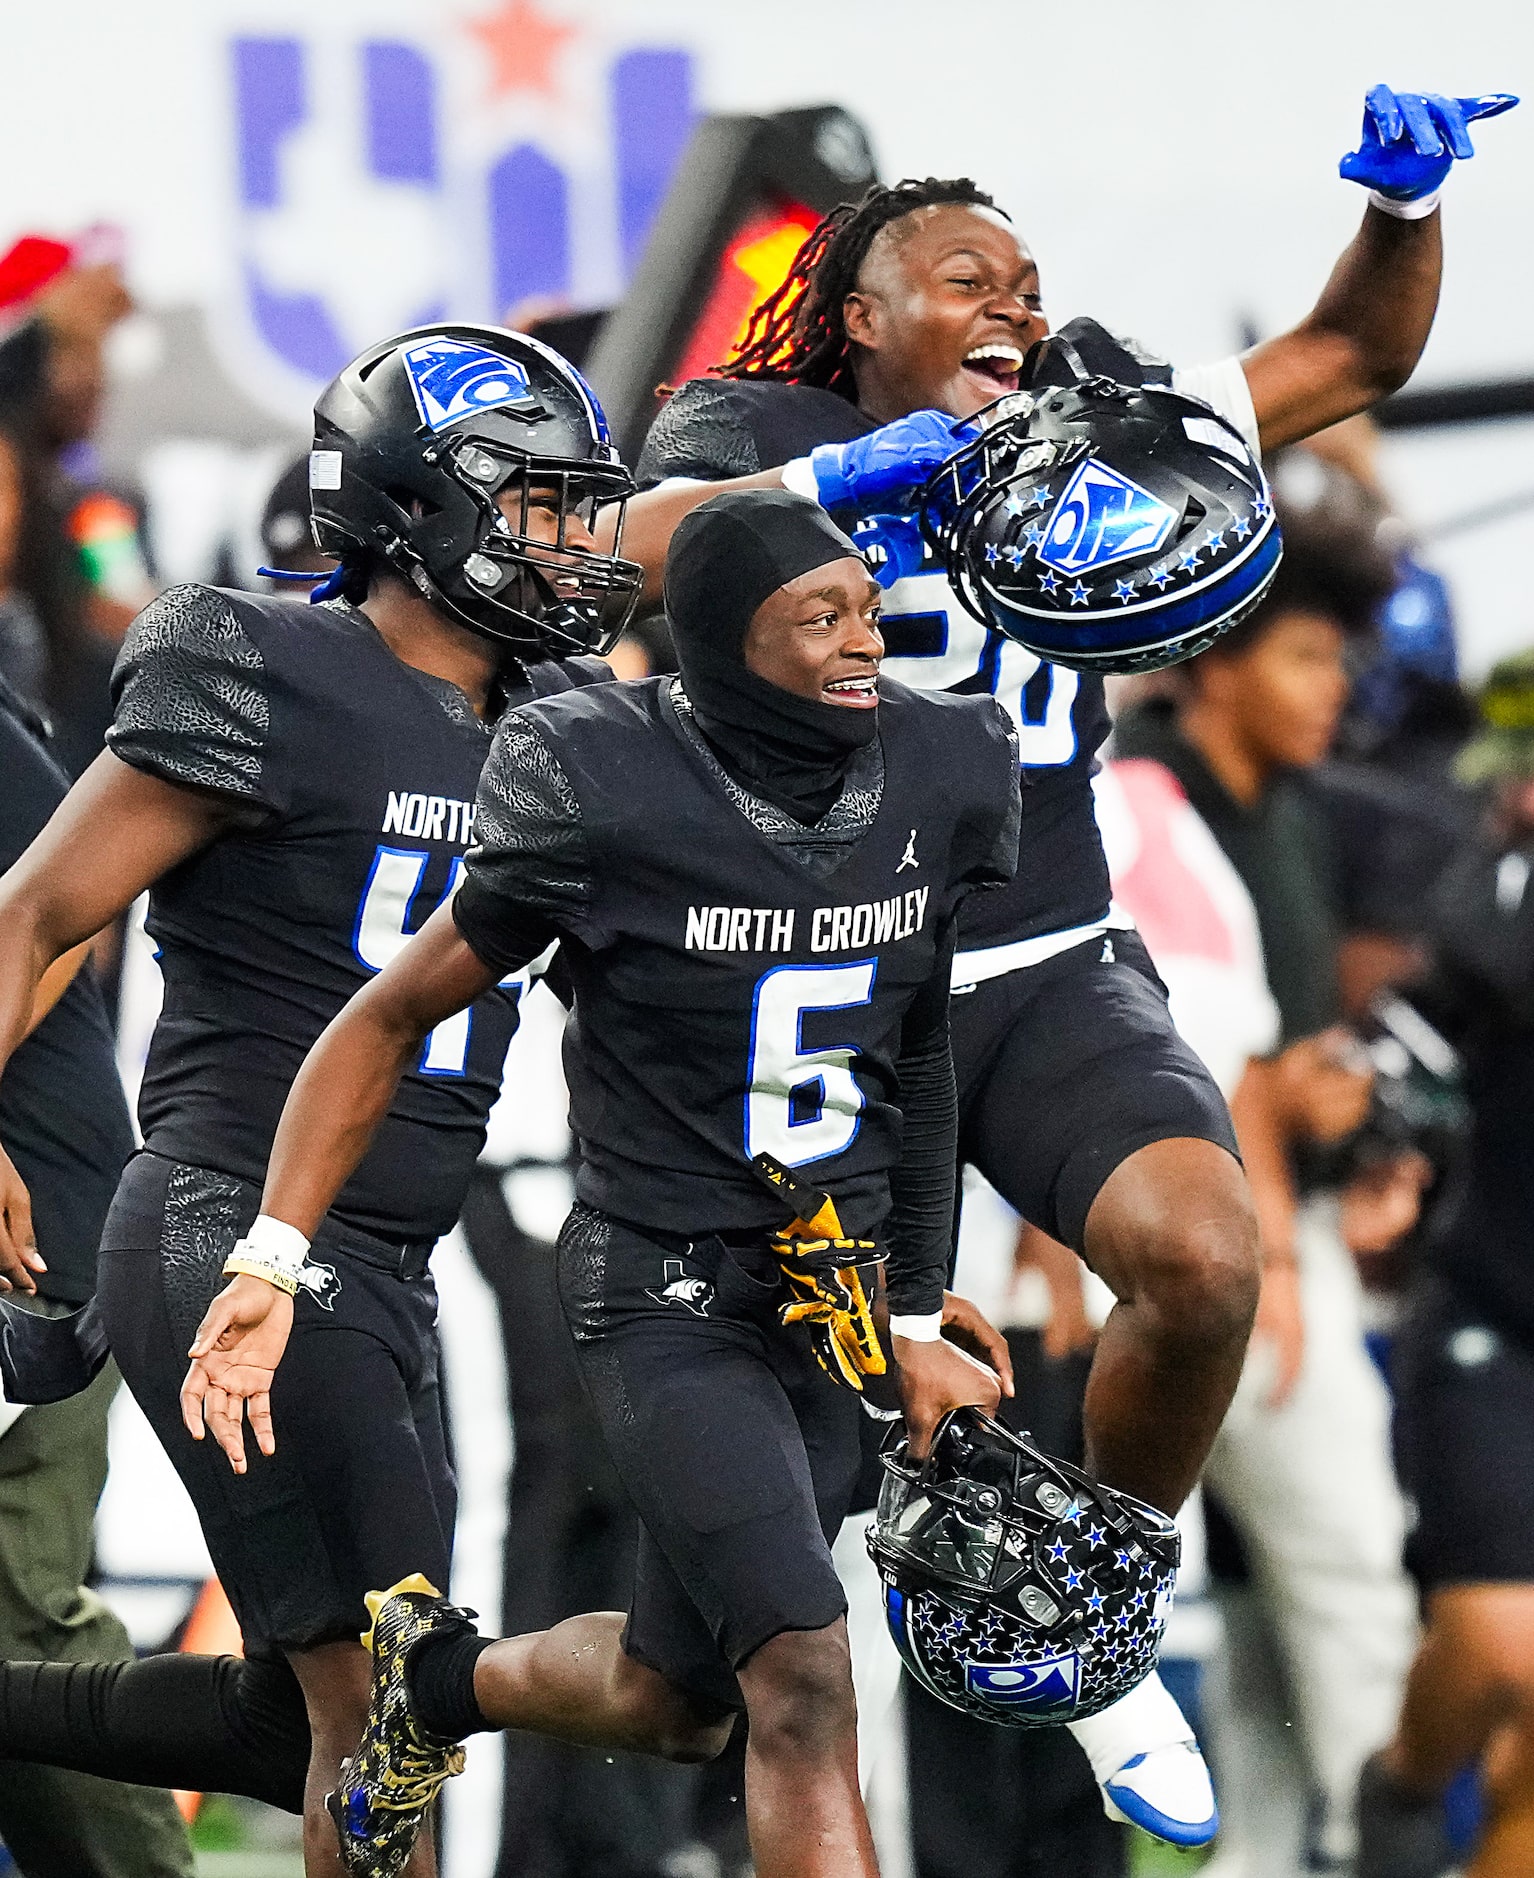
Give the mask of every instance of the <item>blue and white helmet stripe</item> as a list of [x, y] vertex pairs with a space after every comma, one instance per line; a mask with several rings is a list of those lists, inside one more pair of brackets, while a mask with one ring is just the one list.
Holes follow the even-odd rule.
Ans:
[[611, 434], [605, 413], [593, 389], [578, 368], [556, 351], [531, 335], [518, 333], [519, 340], [544, 358], [551, 368], [557, 371], [575, 386], [584, 403], [595, 434], [602, 444], [611, 448]]

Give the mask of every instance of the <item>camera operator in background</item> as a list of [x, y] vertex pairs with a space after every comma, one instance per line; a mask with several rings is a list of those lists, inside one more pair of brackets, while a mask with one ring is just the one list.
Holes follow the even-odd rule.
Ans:
[[1472, 1122], [1469, 1149], [1429, 1239], [1430, 1263], [1419, 1285], [1397, 1360], [1399, 1460], [1418, 1515], [1408, 1558], [1426, 1594], [1427, 1630], [1413, 1667], [1396, 1736], [1366, 1770], [1361, 1795], [1360, 1878], [1437, 1878], [1455, 1863], [1443, 1829], [1442, 1795], [1457, 1773], [1479, 1766], [1486, 1813], [1467, 1878], [1521, 1878], [1534, 1867], [1534, 890], [1534, 652], [1496, 666], [1481, 696], [1482, 730], [1459, 757], [1459, 779], [1486, 790], [1484, 825], [1445, 873], [1431, 907], [1438, 967], [1424, 1000], [1465, 1057]]
[[1378, 608], [1394, 585], [1392, 566], [1375, 543], [1374, 516], [1332, 492], [1312, 509], [1281, 508], [1286, 553], [1269, 594], [1243, 624], [1175, 674], [1170, 696], [1132, 707], [1116, 726], [1116, 754], [1155, 762], [1171, 773], [1240, 876], [1255, 908], [1266, 972], [1280, 1020], [1276, 1046], [1249, 1064], [1231, 1103], [1261, 1222], [1266, 1270], [1252, 1352], [1205, 1477], [1237, 1528], [1287, 1665], [1305, 1770], [1319, 1802], [1312, 1857], [1327, 1870], [1352, 1854], [1354, 1786], [1362, 1760], [1388, 1733], [1415, 1633], [1411, 1592], [1399, 1562], [1405, 1521], [1389, 1458], [1389, 1399], [1365, 1347], [1363, 1297], [1352, 1251], [1378, 1249], [1412, 1224], [1423, 1174], [1418, 1157], [1392, 1154], [1336, 1169], [1309, 1166], [1314, 1146], [1354, 1137], [1370, 1116], [1373, 1064], [1344, 1019], [1338, 964], [1343, 931], [1326, 825], [1301, 777], [1328, 753], [1348, 694], [1350, 650], [1368, 639]]

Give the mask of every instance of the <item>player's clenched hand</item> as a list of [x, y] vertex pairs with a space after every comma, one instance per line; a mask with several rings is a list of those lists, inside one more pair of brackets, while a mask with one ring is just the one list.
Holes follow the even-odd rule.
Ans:
[[35, 1273], [45, 1272], [47, 1268], [35, 1245], [29, 1193], [24, 1182], [8, 1156], [0, 1148], [0, 1291], [7, 1292], [17, 1289], [30, 1294], [36, 1292]]
[[952, 1409], [971, 1405], [993, 1415], [999, 1403], [1002, 1385], [996, 1372], [942, 1337], [932, 1341], [913, 1340], [894, 1334], [891, 1341], [899, 1372], [900, 1392], [911, 1458], [920, 1461], [926, 1458], [939, 1420]]
[[998, 1373], [1002, 1395], [1010, 1398], [1014, 1395], [1013, 1369], [1009, 1350], [1004, 1337], [974, 1303], [960, 1294], [945, 1291], [942, 1314], [943, 1334], [948, 1339]]
[[193, 1359], [180, 1393], [183, 1421], [194, 1439], [201, 1440], [210, 1430], [238, 1475], [247, 1469], [242, 1420], [247, 1414], [261, 1452], [269, 1456], [275, 1452], [269, 1393], [275, 1371], [285, 1349], [293, 1322], [293, 1297], [260, 1278], [242, 1275], [235, 1277], [212, 1302], [188, 1354]]

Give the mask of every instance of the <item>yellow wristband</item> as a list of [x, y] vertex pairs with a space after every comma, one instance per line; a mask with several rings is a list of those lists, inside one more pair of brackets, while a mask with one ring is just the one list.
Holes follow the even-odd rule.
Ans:
[[236, 1253], [228, 1258], [222, 1270], [225, 1276], [246, 1275], [262, 1279], [290, 1297], [296, 1296], [298, 1281], [292, 1274], [269, 1262], [243, 1257]]

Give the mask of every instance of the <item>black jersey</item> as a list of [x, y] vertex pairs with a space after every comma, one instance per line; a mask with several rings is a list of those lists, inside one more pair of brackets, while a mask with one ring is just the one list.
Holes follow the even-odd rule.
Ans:
[[[133, 1151], [132, 1129], [116, 1065], [112, 1032], [96, 975], [89, 964], [78, 971], [49, 1013], [12, 1054], [0, 1084], [0, 1139], [30, 1191], [37, 1244], [49, 1268], [37, 1281], [41, 1297], [63, 1303], [83, 1304], [94, 1291], [97, 1247], [121, 1168]], [[0, 872], [12, 866], [39, 833], [68, 791], [68, 779], [49, 754], [41, 727], [25, 702], [0, 678]]]
[[[298, 1067], [326, 1024], [457, 886], [473, 825], [475, 791], [492, 734], [456, 687], [401, 663], [363, 614], [343, 604], [318, 605], [186, 585], [164, 593], [133, 624], [114, 673], [115, 716], [108, 745], [120, 760], [179, 784], [214, 791], [248, 810], [238, 825], [154, 885], [147, 926], [159, 950], [165, 1000], [150, 1049], [138, 1109], [147, 1147], [170, 1158], [261, 1181], [282, 1107]], [[398, 1241], [432, 1240], [452, 1226], [483, 1138], [526, 980], [524, 973], [430, 1035], [367, 1156], [336, 1202], [334, 1215], [360, 1230]], [[599, 660], [529, 668], [512, 695], [521, 699], [611, 675]]]
[[[963, 606], [941, 570], [933, 566], [893, 584], [885, 598], [881, 627], [886, 643], [885, 674], [914, 688], [994, 695], [1013, 721], [1025, 777], [1022, 861], [1011, 887], [973, 898], [961, 918], [960, 947], [985, 947], [1068, 929], [1102, 919], [1111, 898], [1108, 871], [1094, 817], [1090, 783], [1099, 750], [1111, 727], [1101, 678], [1046, 663], [1000, 633], [983, 625]], [[642, 489], [672, 477], [720, 480], [780, 466], [822, 444], [846, 441], [877, 428], [848, 399], [822, 389], [759, 381], [700, 379], [684, 384], [656, 418], [641, 456], [638, 477]], [[1086, 319], [1064, 327], [1090, 367], [1131, 383], [1169, 382], [1173, 369]], [[1189, 384], [1195, 396], [1212, 387]]]
[[904, 1022], [919, 994], [936, 983], [940, 1009], [947, 1003], [946, 945], [956, 908], [972, 886], [1006, 880], [1016, 863], [1018, 798], [1015, 745], [1004, 715], [991, 701], [927, 697], [881, 682], [880, 735], [856, 760], [839, 801], [809, 830], [735, 785], [697, 733], [678, 680], [656, 679], [608, 686], [508, 712], [481, 783], [476, 837], [454, 916], [473, 948], [493, 966], [510, 962], [502, 938], [532, 905], [564, 936], [576, 1000], [564, 1047], [582, 1200], [641, 1228], [693, 1235], [782, 1225], [781, 1204], [751, 1176], [748, 1161], [760, 1151], [800, 1168], [833, 1193], [848, 1230], [876, 1230], [887, 1212], [901, 1129], [897, 1072]]

